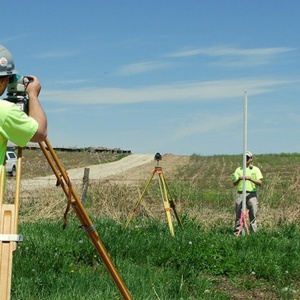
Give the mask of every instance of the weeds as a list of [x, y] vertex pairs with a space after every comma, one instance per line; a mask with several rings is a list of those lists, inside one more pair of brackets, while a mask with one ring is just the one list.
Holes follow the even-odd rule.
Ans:
[[[130, 185], [126, 183], [109, 180], [90, 181], [86, 208], [93, 221], [102, 240], [132, 295], [134, 299], [194, 300], [199, 299], [296, 299], [300, 297], [300, 287], [298, 279], [300, 275], [300, 239], [299, 222], [300, 206], [298, 199], [300, 179], [300, 154], [273, 154], [255, 156], [255, 164], [261, 168], [264, 176], [263, 185], [259, 193], [260, 203], [258, 217], [259, 233], [237, 238], [232, 235], [232, 229], [234, 218], [234, 199], [235, 191], [231, 181], [231, 174], [241, 161], [239, 156], [217, 156], [207, 157], [192, 155], [188, 163], [166, 179], [180, 216], [184, 225], [182, 229], [175, 223], [175, 237], [170, 236], [165, 216], [158, 184], [155, 180], [149, 188], [129, 227], [125, 230], [124, 225], [144, 187], [146, 182], [142, 180]], [[120, 296], [101, 260], [83, 232], [79, 229], [78, 222], [72, 211], [69, 214], [67, 230], [62, 230], [62, 217], [66, 203], [65, 196], [60, 189], [49, 188], [22, 195], [19, 232], [24, 235], [25, 241], [19, 245], [14, 255], [12, 300], [37, 299], [41, 300], [94, 299], [120, 299]], [[80, 194], [81, 184], [75, 184], [74, 188]]]

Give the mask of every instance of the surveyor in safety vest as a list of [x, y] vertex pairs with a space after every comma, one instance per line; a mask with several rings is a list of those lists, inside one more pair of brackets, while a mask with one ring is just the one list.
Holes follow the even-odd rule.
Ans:
[[[246, 151], [246, 168], [245, 177], [246, 207], [249, 213], [250, 225], [253, 232], [256, 232], [257, 230], [256, 216], [258, 208], [258, 187], [262, 186], [262, 181], [263, 177], [261, 171], [258, 167], [253, 165], [253, 155], [250, 151]], [[243, 194], [243, 167], [238, 167], [235, 171], [232, 176], [233, 185], [237, 187], [237, 192], [235, 201], [236, 211], [236, 215], [234, 231], [235, 236], [240, 230], [241, 222], [241, 215], [246, 212], [242, 212]]]
[[[24, 83], [25, 91], [28, 97], [28, 114], [21, 110], [19, 106], [12, 102], [0, 98], [0, 174], [4, 164], [7, 142], [9, 141], [23, 148], [29, 141], [36, 142], [41, 142], [45, 140], [47, 136], [47, 119], [43, 109], [38, 98], [41, 88], [38, 78], [30, 75], [30, 80]], [[0, 45], [0, 96], [3, 95], [10, 81], [17, 73], [12, 55], [4, 46]]]

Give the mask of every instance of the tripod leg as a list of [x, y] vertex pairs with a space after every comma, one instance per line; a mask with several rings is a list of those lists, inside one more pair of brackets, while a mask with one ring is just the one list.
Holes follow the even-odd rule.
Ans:
[[0, 204], [1, 206], [4, 202], [5, 185], [6, 178], [5, 165], [0, 165]]
[[249, 228], [248, 225], [248, 221], [249, 211], [248, 209], [244, 215], [244, 226], [248, 235], [250, 234]]
[[148, 181], [141, 195], [136, 203], [136, 204], [132, 212], [128, 218], [126, 224], [125, 223], [125, 228], [127, 228], [133, 217], [143, 198], [151, 182], [151, 180], [152, 180], [155, 173], [156, 172], [153, 172]]
[[172, 208], [177, 221], [180, 226], [182, 227], [183, 225], [179, 216], [177, 212], [174, 200], [172, 200], [171, 194], [169, 188], [165, 179], [163, 173], [161, 175], [163, 178], [166, 188], [168, 195], [169, 202], [171, 207]]
[[238, 237], [242, 232], [243, 234], [244, 236], [245, 234], [245, 228], [248, 235], [250, 234], [247, 222], [248, 212], [248, 210], [246, 213], [242, 212], [241, 214], [240, 223], [240, 227], [236, 235]]
[[17, 232], [18, 224], [18, 219], [20, 204], [20, 195], [21, 177], [22, 159], [22, 148], [18, 146], [17, 163], [16, 181], [15, 198], [14, 202], [16, 211], [15, 214], [15, 229]]
[[[4, 243], [0, 240], [0, 288], [1, 294], [4, 299], [10, 299], [10, 290], [11, 266], [10, 261], [12, 260], [11, 255], [12, 251], [10, 243]], [[7, 224], [11, 225], [13, 221], [9, 220], [7, 223], [6, 217], [8, 214], [13, 215], [8, 209], [4, 203], [5, 186], [6, 180], [6, 175], [5, 164], [1, 164], [4, 162], [1, 162], [0, 169], [0, 228], [0, 234], [6, 234], [7, 230], [9, 232], [10, 229], [7, 229]]]
[[248, 220], [248, 216], [249, 210], [245, 211], [247, 212], [242, 212], [243, 223], [242, 221], [243, 226], [241, 227], [243, 235], [245, 235], [246, 232], [249, 235], [250, 234], [247, 221]]
[[[39, 143], [41, 148], [55, 175], [63, 190], [68, 198], [70, 198], [70, 202], [77, 216], [81, 223], [83, 228], [90, 239], [101, 258], [111, 276], [120, 292], [125, 300], [131, 300], [132, 298], [129, 292], [121, 278], [117, 270], [107, 252], [95, 228], [85, 210], [79, 198], [75, 192], [72, 186], [67, 174], [65, 170], [62, 166], [57, 156], [48, 139], [45, 140], [45, 146], [43, 143]], [[45, 149], [47, 145], [48, 151]]]
[[159, 183], [161, 192], [164, 205], [166, 215], [169, 227], [170, 232], [173, 237], [175, 235], [173, 226], [172, 221], [170, 210], [170, 205], [169, 201], [168, 196], [166, 185], [164, 179], [161, 172], [160, 174], [159, 172]]
[[0, 204], [0, 272], [0, 283], [1, 299], [10, 299], [11, 287], [12, 266], [13, 260], [13, 253], [16, 249], [17, 245], [18, 237], [16, 234], [18, 225], [18, 214], [20, 203], [20, 185], [22, 150], [21, 148], [18, 148], [18, 155], [17, 168], [16, 179], [15, 200], [14, 204], [4, 204], [4, 198], [6, 178], [5, 166], [6, 165], [2, 166], [1, 179]]
[[15, 205], [9, 204], [2, 204], [0, 208], [1, 219], [0, 230], [1, 237], [0, 246], [0, 258], [1, 262], [0, 267], [0, 283], [1, 299], [10, 300], [11, 285], [12, 265], [13, 256], [13, 252], [16, 248], [16, 242], [10, 241], [8, 237], [16, 231], [14, 227], [15, 221], [14, 217], [15, 215]]

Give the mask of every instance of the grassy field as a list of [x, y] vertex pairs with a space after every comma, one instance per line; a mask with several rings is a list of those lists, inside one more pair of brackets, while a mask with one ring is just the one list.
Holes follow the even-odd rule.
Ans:
[[[260, 204], [258, 218], [259, 233], [238, 237], [233, 236], [232, 231], [234, 216], [234, 189], [231, 182], [231, 174], [241, 161], [241, 156], [207, 156], [191, 155], [188, 163], [166, 178], [175, 201], [183, 224], [181, 229], [174, 219], [175, 237], [171, 237], [163, 210], [159, 188], [155, 182], [151, 183], [148, 192], [127, 229], [124, 229], [124, 224], [145, 184], [144, 180], [133, 186], [106, 180], [90, 183], [86, 209], [94, 223], [103, 242], [134, 299], [188, 300], [197, 299], [300, 299], [300, 236], [299, 225], [300, 205], [298, 200], [300, 180], [300, 154], [273, 154], [255, 156], [255, 164], [260, 167], [264, 175], [263, 186], [259, 192]], [[25, 236], [24, 242], [19, 244], [14, 256], [12, 288], [12, 300], [39, 299], [45, 300], [80, 299], [122, 299], [102, 262], [83, 231], [79, 228], [78, 220], [71, 211], [67, 228], [62, 231], [62, 216], [67, 202], [59, 188], [55, 193], [44, 190], [24, 196], [21, 207], [19, 231]], [[71, 156], [77, 154], [69, 154], [65, 159], [72, 165], [71, 161], [81, 161]], [[117, 158], [105, 157], [103, 161]], [[25, 158], [29, 159], [29, 155], [24, 153]]]

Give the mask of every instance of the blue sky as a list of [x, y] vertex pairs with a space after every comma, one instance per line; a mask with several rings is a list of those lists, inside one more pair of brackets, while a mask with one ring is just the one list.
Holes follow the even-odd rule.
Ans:
[[256, 0], [249, 1], [203, 0], [144, 0], [34, 1], [7, 1], [2, 8], [0, 42], [13, 53], [17, 70], [24, 75], [34, 74], [38, 76], [42, 84], [40, 99], [48, 117], [49, 127], [49, 140], [54, 147], [81, 147], [98, 146], [130, 150], [134, 153], [169, 153], [187, 155], [239, 154], [243, 152], [244, 130], [244, 94], [247, 90], [247, 142], [249, 150], [256, 154], [268, 153], [299, 152], [300, 120], [299, 90], [300, 76], [299, 34], [300, 22], [300, 1]]

